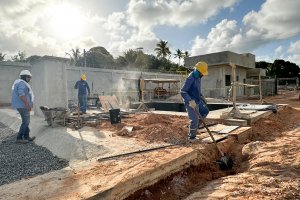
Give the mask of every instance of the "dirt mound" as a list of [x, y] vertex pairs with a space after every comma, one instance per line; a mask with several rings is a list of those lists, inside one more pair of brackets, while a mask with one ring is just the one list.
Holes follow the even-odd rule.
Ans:
[[98, 129], [103, 130], [112, 131], [121, 136], [135, 137], [135, 138], [148, 141], [149, 142], [160, 142], [177, 143], [182, 142], [186, 139], [188, 132], [188, 126], [189, 122], [188, 118], [184, 116], [162, 115], [150, 113], [139, 114], [131, 115], [127, 118], [122, 119], [122, 123], [114, 125], [111, 125], [109, 121], [102, 121], [100, 125], [97, 126]]
[[276, 134], [280, 133], [285, 130], [289, 130], [298, 126], [298, 121], [300, 120], [299, 111], [300, 110], [290, 107], [285, 107], [283, 110], [277, 113], [273, 114], [266, 118], [263, 118], [253, 124], [252, 127], [254, 136], [269, 137]]

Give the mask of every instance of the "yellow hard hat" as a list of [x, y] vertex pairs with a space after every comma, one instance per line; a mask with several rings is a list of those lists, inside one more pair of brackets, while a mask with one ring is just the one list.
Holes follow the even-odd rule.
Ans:
[[194, 68], [200, 72], [201, 72], [201, 74], [205, 76], [208, 75], [208, 66], [206, 62], [201, 61], [197, 63]]
[[86, 81], [86, 75], [84, 74], [82, 74], [81, 77], [82, 80]]

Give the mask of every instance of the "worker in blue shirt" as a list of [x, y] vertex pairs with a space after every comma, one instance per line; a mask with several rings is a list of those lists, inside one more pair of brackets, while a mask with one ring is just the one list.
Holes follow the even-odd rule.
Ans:
[[208, 67], [206, 63], [204, 62], [198, 62], [195, 66], [193, 71], [189, 74], [182, 88], [181, 89], [181, 95], [183, 99], [185, 107], [187, 111], [189, 119], [190, 119], [189, 132], [188, 137], [191, 142], [195, 141], [196, 137], [196, 133], [199, 126], [199, 118], [198, 114], [200, 114], [203, 119], [208, 115], [209, 111], [209, 110], [206, 104], [206, 101], [201, 92], [201, 78], [204, 76], [208, 75]]
[[30, 112], [33, 106], [34, 95], [29, 83], [32, 77], [32, 76], [29, 70], [22, 70], [20, 74], [20, 79], [15, 80], [15, 81], [12, 87], [12, 95], [11, 104], [13, 108], [17, 109], [21, 117], [22, 121], [20, 128], [18, 133], [16, 142], [19, 143], [29, 143], [27, 142], [32, 141], [36, 138], [35, 137], [31, 137], [29, 136], [30, 128], [29, 130], [30, 118]]
[[86, 75], [84, 74], [81, 75], [81, 80], [77, 81], [75, 85], [75, 89], [78, 89], [78, 99], [80, 107], [80, 111], [85, 114], [87, 109], [87, 99], [89, 95], [90, 97], [90, 89], [88, 83], [86, 81]]

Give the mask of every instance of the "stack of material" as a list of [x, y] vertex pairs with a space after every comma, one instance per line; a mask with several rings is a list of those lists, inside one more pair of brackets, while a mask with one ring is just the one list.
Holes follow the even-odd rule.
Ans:
[[63, 107], [59, 107], [49, 108], [45, 106], [40, 106], [40, 108], [42, 111], [44, 115], [45, 119], [47, 122], [49, 126], [53, 126], [55, 122], [56, 123], [60, 124], [65, 125], [65, 121], [66, 119], [69, 115], [70, 114], [67, 109]]

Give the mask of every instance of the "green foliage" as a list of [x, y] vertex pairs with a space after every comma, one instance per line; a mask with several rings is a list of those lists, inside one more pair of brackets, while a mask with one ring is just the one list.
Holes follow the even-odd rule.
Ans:
[[183, 58], [184, 54], [180, 49], [177, 49], [175, 55], [174, 53], [175, 57], [173, 58], [178, 58], [178, 64], [180, 67], [180, 60]]
[[6, 54], [0, 53], [0, 61], [3, 61], [5, 56], [6, 56]]
[[25, 52], [21, 51], [23, 52], [19, 51], [17, 54], [11, 57], [11, 60], [15, 62], [26, 62], [26, 56]]
[[78, 47], [74, 48], [76, 49], [71, 49], [71, 53], [67, 53], [66, 51], [66, 55], [68, 55], [69, 56], [71, 60], [71, 64], [75, 65], [76, 66], [83, 66], [83, 57], [80, 53], [80, 51]]
[[130, 68], [130, 66], [135, 67], [135, 63], [138, 55], [137, 51], [130, 49], [124, 52], [124, 57], [126, 60], [129, 66]]
[[280, 60], [276, 60], [273, 62], [273, 66], [275, 69], [276, 74], [277, 78], [287, 78], [300, 77], [300, 70], [299, 66], [294, 63], [292, 63], [288, 61]]
[[256, 62], [256, 68], [261, 68], [266, 69], [266, 75], [268, 76], [280, 78], [290, 78], [299, 77], [300, 79], [300, 70], [299, 66], [294, 63], [292, 63], [288, 61], [281, 60], [277, 59], [279, 60], [275, 60], [273, 63], [269, 63], [264, 61]]
[[103, 47], [94, 47], [87, 51], [86, 54], [86, 59], [87, 67], [102, 68], [114, 67], [116, 64], [112, 55]]
[[190, 56], [189, 52], [187, 51], [185, 51], [183, 57], [184, 58], [186, 58]]
[[156, 44], [156, 48], [154, 49], [156, 53], [158, 58], [165, 58], [171, 54], [171, 53], [168, 46], [167, 47], [168, 42], [166, 41], [160, 40], [159, 43]]
[[123, 56], [119, 56], [115, 61], [118, 66], [122, 67], [126, 67], [128, 64], [128, 63], [125, 57]]

